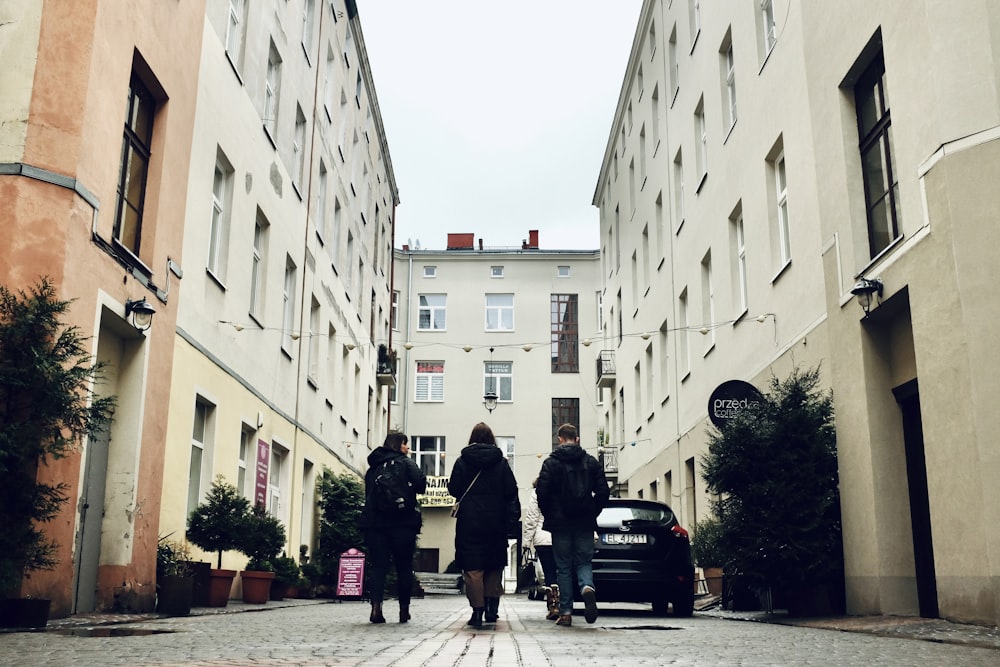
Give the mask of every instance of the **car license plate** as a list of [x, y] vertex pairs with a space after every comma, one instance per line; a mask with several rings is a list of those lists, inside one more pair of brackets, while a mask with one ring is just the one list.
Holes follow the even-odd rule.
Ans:
[[647, 543], [647, 535], [643, 534], [621, 533], [610, 533], [608, 534], [604, 534], [603, 538], [604, 544], [643, 544]]

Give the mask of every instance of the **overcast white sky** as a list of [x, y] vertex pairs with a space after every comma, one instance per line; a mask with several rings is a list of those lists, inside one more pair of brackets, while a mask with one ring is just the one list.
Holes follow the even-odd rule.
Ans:
[[519, 246], [530, 229], [538, 229], [542, 249], [598, 249], [599, 241], [598, 209], [591, 204], [641, 6], [642, 0], [357, 0], [358, 10], [401, 202], [397, 210], [396, 247], [418, 240], [423, 249], [445, 249], [448, 233], [472, 233], [487, 246]]

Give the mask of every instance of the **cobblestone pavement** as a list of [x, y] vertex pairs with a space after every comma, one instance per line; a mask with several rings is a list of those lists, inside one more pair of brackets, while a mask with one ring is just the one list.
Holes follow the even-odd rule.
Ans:
[[387, 625], [368, 624], [366, 603], [292, 600], [252, 606], [233, 601], [223, 609], [198, 608], [192, 616], [167, 618], [151, 615], [91, 615], [51, 621], [45, 631], [0, 633], [0, 664], [8, 667], [33, 666], [147, 665], [197, 667], [236, 665], [407, 667], [466, 666], [471, 667], [629, 665], [947, 665], [951, 667], [1000, 665], [1000, 633], [997, 629], [955, 624], [937, 620], [886, 617], [795, 620], [769, 615], [704, 610], [687, 619], [654, 616], [645, 605], [603, 605], [599, 621], [587, 626], [579, 609], [570, 629], [544, 620], [544, 603], [509, 594], [502, 601], [500, 622], [477, 631], [465, 627], [469, 612], [464, 596], [432, 595], [412, 601], [413, 620], [404, 626], [394, 622], [396, 603], [387, 601]]

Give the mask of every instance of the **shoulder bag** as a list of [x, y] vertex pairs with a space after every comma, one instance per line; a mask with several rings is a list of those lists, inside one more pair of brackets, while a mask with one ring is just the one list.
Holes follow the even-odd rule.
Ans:
[[465, 491], [460, 498], [455, 501], [451, 509], [451, 517], [457, 517], [458, 512], [461, 501], [463, 500], [479, 477], [482, 471], [481, 469], [474, 477]]

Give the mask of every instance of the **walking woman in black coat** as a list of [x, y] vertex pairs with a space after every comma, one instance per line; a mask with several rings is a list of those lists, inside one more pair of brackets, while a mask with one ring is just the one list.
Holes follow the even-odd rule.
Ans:
[[[408, 438], [404, 433], [390, 432], [381, 446], [368, 455], [369, 468], [365, 475], [366, 501], [359, 521], [372, 564], [370, 584], [371, 609], [370, 623], [386, 623], [382, 609], [386, 577], [391, 556], [397, 575], [397, 592], [399, 603], [399, 623], [406, 623], [411, 617], [409, 609], [413, 583], [413, 561], [417, 537], [422, 525], [422, 517], [415, 498], [426, 491], [426, 476], [409, 456]], [[374, 494], [378, 492], [376, 478], [385, 472], [386, 463], [399, 468], [400, 502], [398, 508], [386, 509], [375, 500]]]
[[460, 501], [457, 516], [455, 543], [456, 562], [463, 572], [466, 594], [473, 612], [468, 625], [481, 628], [484, 618], [488, 622], [494, 622], [498, 619], [499, 600], [503, 593], [502, 572], [507, 563], [508, 535], [516, 534], [521, 511], [514, 474], [497, 445], [494, 435], [489, 426], [481, 422], [473, 428], [469, 442], [454, 465], [448, 484], [448, 492]]

